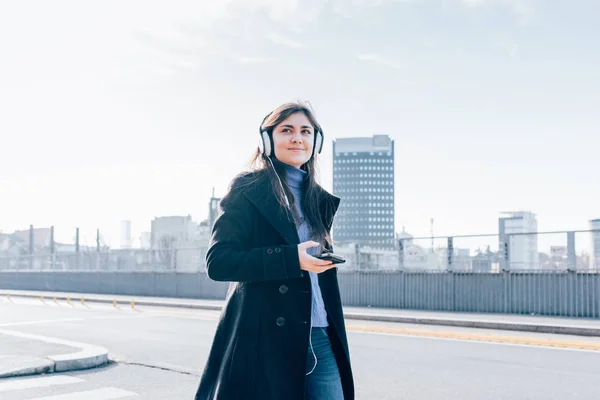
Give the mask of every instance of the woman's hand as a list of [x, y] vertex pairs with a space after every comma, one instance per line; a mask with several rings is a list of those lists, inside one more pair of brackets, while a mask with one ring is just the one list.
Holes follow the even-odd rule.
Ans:
[[306, 250], [309, 248], [313, 248], [319, 246], [319, 243], [312, 241], [306, 241], [298, 245], [298, 252], [300, 264], [301, 269], [307, 271], [313, 272], [318, 274], [328, 270], [336, 266], [332, 261], [321, 260], [312, 256], [308, 254]]

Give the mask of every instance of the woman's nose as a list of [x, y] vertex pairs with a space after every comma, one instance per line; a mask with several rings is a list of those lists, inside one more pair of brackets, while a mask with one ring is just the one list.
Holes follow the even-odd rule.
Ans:
[[301, 133], [297, 133], [292, 136], [292, 142], [297, 143], [302, 143], [302, 137]]

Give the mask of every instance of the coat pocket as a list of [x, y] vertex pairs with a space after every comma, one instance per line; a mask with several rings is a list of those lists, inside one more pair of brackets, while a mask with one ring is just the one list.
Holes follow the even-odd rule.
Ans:
[[252, 385], [255, 379], [257, 366], [257, 345], [250, 337], [240, 336], [236, 338], [232, 354], [230, 367], [229, 370], [229, 380], [235, 382], [246, 385]]

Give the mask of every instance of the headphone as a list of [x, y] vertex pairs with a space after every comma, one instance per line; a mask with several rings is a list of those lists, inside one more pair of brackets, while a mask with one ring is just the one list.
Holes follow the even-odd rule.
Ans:
[[[272, 129], [264, 130], [263, 126], [266, 121], [270, 116], [272, 112], [265, 116], [259, 128], [259, 132], [261, 139], [259, 142], [259, 147], [261, 151], [265, 156], [270, 157], [274, 156], [274, 146], [272, 134]], [[318, 155], [322, 151], [324, 140], [323, 141], [324, 136], [322, 130], [314, 128], [315, 130], [315, 139], [311, 157], [311, 159], [314, 155], [316, 150]]]

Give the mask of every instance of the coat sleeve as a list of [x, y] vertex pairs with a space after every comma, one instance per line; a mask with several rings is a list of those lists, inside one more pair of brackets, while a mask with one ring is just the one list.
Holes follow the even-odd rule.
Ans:
[[207, 253], [206, 260], [208, 277], [216, 281], [253, 282], [298, 278], [303, 276], [300, 267], [297, 245], [282, 245], [247, 249], [247, 243], [251, 243], [253, 209], [248, 199], [240, 193], [221, 203], [222, 214], [216, 219], [213, 227], [211, 239]]

